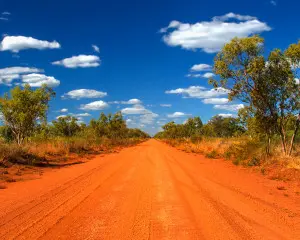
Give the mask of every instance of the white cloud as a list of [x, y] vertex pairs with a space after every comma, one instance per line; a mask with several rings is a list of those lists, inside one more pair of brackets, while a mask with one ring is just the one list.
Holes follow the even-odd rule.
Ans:
[[140, 122], [144, 124], [152, 124], [154, 121], [159, 115], [155, 113], [151, 112], [140, 116]]
[[77, 99], [86, 98], [102, 98], [108, 95], [106, 94], [108, 93], [90, 89], [77, 89], [75, 90], [69, 91], [69, 92], [64, 94], [62, 97], [65, 98]]
[[2, 113], [0, 111], [0, 121], [1, 123], [4, 119], [4, 117]]
[[133, 120], [132, 119], [128, 119], [127, 118], [126, 123], [129, 124], [133, 123]]
[[111, 104], [122, 104], [135, 105], [137, 104], [138, 105], [142, 104], [142, 101], [138, 99], [131, 99], [127, 101], [118, 101], [108, 102]]
[[239, 110], [240, 109], [244, 108], [244, 105], [242, 104], [232, 104], [230, 105], [215, 105], [214, 108], [217, 109], [225, 110], [235, 112]]
[[[214, 17], [212, 21], [207, 21], [199, 22], [194, 24], [184, 23], [177, 21], [172, 21], [167, 28], [160, 29], [163, 34], [164, 32], [163, 41], [168, 45], [174, 47], [179, 46], [184, 49], [190, 50], [201, 49], [205, 52], [210, 53], [218, 52], [225, 44], [235, 37], [246, 37], [253, 34], [257, 34], [265, 31], [269, 31], [272, 29], [265, 23], [260, 21], [256, 18], [251, 16], [245, 16], [233, 13], [229, 13], [223, 16]], [[233, 19], [235, 21], [228, 21]]]
[[142, 102], [138, 99], [131, 99], [126, 102], [122, 102], [122, 104], [141, 104]]
[[182, 112], [175, 112], [171, 114], [168, 114], [167, 117], [170, 118], [178, 118], [190, 115]]
[[161, 107], [171, 107], [173, 105], [171, 104], [160, 104]]
[[202, 74], [187, 74], [186, 77], [195, 78], [202, 78]]
[[158, 116], [158, 114], [154, 113], [150, 110], [145, 108], [143, 105], [139, 104], [136, 104], [131, 107], [125, 108], [121, 110], [121, 113], [125, 115], [140, 115], [139, 118], [139, 122], [144, 125], [147, 124], [152, 124], [154, 121]]
[[151, 113], [152, 112], [147, 109], [142, 105], [136, 104], [138, 105], [134, 105], [131, 107], [125, 108], [121, 110], [122, 113], [126, 115], [138, 115]]
[[216, 75], [210, 72], [207, 73], [203, 74], [187, 74], [186, 77], [195, 78], [211, 78]]
[[0, 69], [0, 84], [11, 85], [12, 81], [16, 79], [20, 79], [23, 74], [35, 73], [42, 72], [43, 70], [35, 68], [25, 67], [8, 67], [6, 68]]
[[207, 78], [211, 78], [216, 75], [210, 72], [208, 73], [206, 73], [202, 75], [202, 77]]
[[5, 17], [0, 17], [0, 20], [4, 21], [8, 21], [9, 19]]
[[3, 15], [11, 15], [11, 13], [6, 11], [1, 13]]
[[300, 84], [300, 82], [298, 78], [295, 78], [295, 80], [296, 84]]
[[232, 114], [226, 113], [222, 113], [217, 115], [220, 116], [224, 118], [229, 118], [235, 116]]
[[79, 55], [77, 56], [71, 56], [73, 57], [63, 59], [59, 61], [52, 62], [53, 65], [58, 65], [63, 66], [67, 68], [76, 68], [80, 67], [83, 68], [94, 67], [98, 67], [100, 64], [100, 59], [98, 56], [92, 55]]
[[68, 109], [66, 108], [61, 109], [59, 112], [63, 112], [61, 113], [65, 112], [68, 112]]
[[68, 116], [66, 115], [60, 115], [56, 117], [57, 121], [59, 118], [63, 118]]
[[223, 88], [219, 87], [220, 88], [210, 89], [208, 90], [207, 88], [200, 86], [191, 86], [187, 88], [180, 88], [173, 90], [169, 90], [164, 93], [171, 94], [180, 94], [184, 96], [184, 97], [195, 98], [212, 98], [221, 96], [226, 95], [230, 92], [229, 91]]
[[80, 113], [78, 114], [72, 114], [73, 116], [78, 117], [88, 117], [92, 115], [88, 113]]
[[208, 99], [204, 99], [201, 101], [205, 104], [227, 104], [229, 102], [228, 98], [206, 98]]
[[81, 110], [102, 110], [108, 108], [109, 106], [106, 102], [99, 100], [101, 101], [96, 101], [86, 104], [82, 104], [80, 107]]
[[96, 45], [92, 45], [93, 50], [98, 53], [100, 52], [100, 48]]
[[22, 75], [22, 80], [24, 86], [24, 84], [28, 84], [32, 87], [40, 87], [44, 84], [45, 84], [50, 87], [55, 87], [59, 85], [60, 85], [60, 81], [56, 79], [52, 76], [47, 76], [43, 74], [34, 73], [30, 73], [32, 74]]
[[217, 16], [213, 18], [213, 21], [222, 21], [220, 22], [226, 21], [231, 19], [235, 19], [241, 21], [248, 21], [255, 20], [258, 18], [247, 15], [245, 15], [235, 14], [231, 12], [231, 13], [226, 14], [222, 16]]
[[55, 49], [60, 48], [60, 44], [56, 41], [50, 42], [42, 40], [39, 40], [31, 37], [19, 36], [5, 36], [0, 44], [0, 50], [3, 51], [11, 51], [15, 53], [19, 52], [20, 50], [29, 49], [40, 49], [38, 50], [47, 49]]
[[212, 70], [212, 66], [207, 64], [195, 64], [197, 65], [193, 65], [190, 70], [191, 71], [210, 71]]

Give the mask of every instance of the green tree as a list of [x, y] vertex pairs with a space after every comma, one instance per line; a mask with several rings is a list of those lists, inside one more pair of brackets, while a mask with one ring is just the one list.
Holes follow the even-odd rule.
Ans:
[[53, 126], [52, 127], [54, 134], [55, 135], [60, 136], [71, 137], [76, 135], [81, 129], [81, 128], [77, 122], [78, 120], [77, 118], [70, 116], [66, 116], [64, 117], [60, 117], [56, 120], [52, 121]]
[[264, 57], [264, 40], [258, 36], [244, 38], [235, 38], [229, 43], [225, 45], [215, 58], [214, 67], [214, 72], [220, 76], [220, 80], [211, 80], [215, 87], [222, 87], [229, 90], [229, 100], [239, 99], [248, 105], [248, 114], [253, 115], [260, 124], [264, 130], [266, 135], [278, 134], [281, 139], [283, 152], [287, 154], [286, 124], [287, 125], [288, 116], [295, 115], [300, 108], [299, 87], [296, 83], [293, 69], [293, 65], [299, 63], [299, 49], [292, 44], [289, 49], [284, 53], [278, 49], [272, 50], [267, 58]]
[[46, 122], [47, 113], [48, 107], [49, 102], [55, 94], [52, 89], [46, 86], [33, 90], [29, 85], [25, 85], [23, 89], [18, 86], [14, 88], [10, 91], [10, 96], [6, 93], [0, 100], [0, 112], [2, 112], [5, 125], [9, 127], [11, 130], [15, 139], [20, 146], [25, 139], [33, 133], [35, 128], [39, 123]]
[[205, 130], [207, 135], [215, 137], [232, 137], [241, 135], [245, 130], [244, 129], [237, 118], [230, 117], [226, 118], [217, 115], [217, 116], [212, 117], [206, 125]]

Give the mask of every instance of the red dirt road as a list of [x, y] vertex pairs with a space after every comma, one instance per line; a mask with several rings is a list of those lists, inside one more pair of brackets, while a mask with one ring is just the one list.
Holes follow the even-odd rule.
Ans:
[[179, 151], [155, 140], [150, 140], [135, 147], [123, 149], [120, 153], [97, 157], [89, 162], [58, 170], [48, 172], [40, 179], [12, 184], [6, 189], [0, 191], [0, 239], [98, 239], [129, 240], [156, 239], [160, 240], [169, 239], [276, 239], [300, 239], [300, 199], [298, 195], [284, 196], [282, 191], [277, 189], [278, 182], [269, 180], [257, 174], [250, 173], [226, 162], [218, 160], [212, 160]]

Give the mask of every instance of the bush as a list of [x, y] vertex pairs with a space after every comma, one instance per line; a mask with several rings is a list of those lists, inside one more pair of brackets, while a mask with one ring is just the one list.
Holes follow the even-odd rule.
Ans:
[[206, 154], [205, 156], [208, 158], [213, 158], [214, 159], [218, 157], [218, 152], [217, 154], [216, 150], [212, 150], [212, 151]]
[[260, 159], [254, 156], [249, 160], [247, 165], [250, 166], [260, 166], [261, 164], [261, 163]]

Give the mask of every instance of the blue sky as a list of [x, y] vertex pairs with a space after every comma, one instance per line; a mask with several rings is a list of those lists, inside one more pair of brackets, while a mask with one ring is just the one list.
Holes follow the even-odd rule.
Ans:
[[297, 42], [299, 38], [299, 10], [300, 4], [293, 0], [278, 1], [260, 0], [250, 0], [178, 1], [174, 0], [130, 1], [76, 1], [71, 4], [67, 1], [30, 1], [0, 0], [0, 27], [1, 33], [0, 58], [0, 94], [7, 92], [10, 88], [27, 82], [37, 88], [42, 82], [53, 86], [57, 96], [51, 103], [49, 114], [49, 122], [60, 115], [72, 114], [87, 122], [93, 117], [97, 118], [102, 111], [106, 113], [122, 111], [130, 127], [139, 127], [151, 133], [157, 132], [162, 124], [172, 120], [181, 123], [189, 116], [200, 116], [205, 122], [213, 116], [219, 114], [235, 114], [241, 106], [239, 102], [226, 103], [226, 92], [221, 90], [216, 92], [207, 83], [207, 79], [210, 75], [214, 56], [221, 47], [234, 36], [247, 36], [258, 33], [266, 39], [266, 51], [276, 48], [284, 49], [291, 43]]

